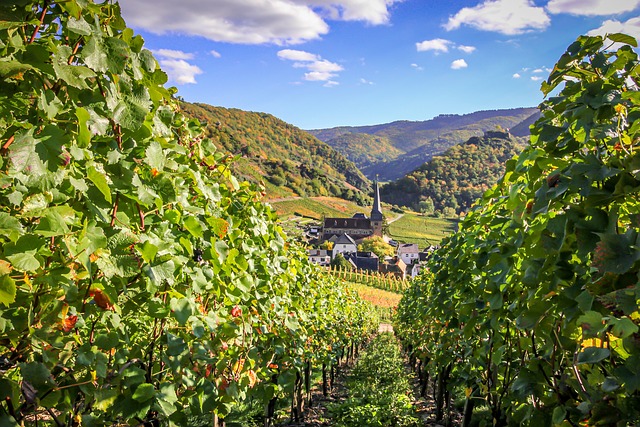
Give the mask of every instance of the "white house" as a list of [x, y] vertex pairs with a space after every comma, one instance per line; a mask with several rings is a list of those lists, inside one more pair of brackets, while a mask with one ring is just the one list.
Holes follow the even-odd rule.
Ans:
[[420, 274], [421, 268], [422, 267], [420, 263], [416, 262], [417, 263], [407, 265], [407, 277], [411, 279], [412, 279], [416, 277]]
[[331, 257], [327, 250], [309, 249], [308, 252], [308, 258], [311, 263], [317, 264], [322, 266], [326, 266], [330, 265], [331, 261]]
[[357, 252], [357, 245], [352, 237], [346, 234], [342, 234], [335, 240], [333, 248], [333, 257], [340, 253], [353, 253]]
[[398, 248], [398, 257], [403, 260], [405, 264], [410, 265], [414, 263], [419, 261], [419, 249], [417, 244], [400, 244]]

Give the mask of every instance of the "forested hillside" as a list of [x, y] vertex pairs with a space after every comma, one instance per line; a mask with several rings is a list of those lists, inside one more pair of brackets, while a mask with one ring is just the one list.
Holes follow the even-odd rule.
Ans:
[[367, 134], [365, 133], [346, 133], [338, 136], [328, 141], [328, 144], [344, 155], [358, 167], [362, 168], [381, 161], [385, 162], [395, 159], [405, 152], [395, 147], [387, 137]]
[[341, 197], [364, 204], [368, 199], [369, 182], [351, 161], [330, 146], [307, 133], [269, 114], [217, 107], [205, 104], [194, 104], [183, 102], [181, 107], [187, 115], [196, 118], [204, 124], [206, 136], [210, 138], [219, 149], [238, 157], [232, 167], [235, 173], [245, 180], [256, 182], [264, 181], [267, 188], [267, 197], [306, 196], [321, 196], [328, 195]]
[[[537, 112], [536, 108], [519, 108], [502, 110], [480, 111], [463, 115], [441, 115], [427, 121], [400, 121], [372, 126], [350, 127], [340, 127], [328, 129], [310, 130], [311, 133], [335, 148], [357, 164], [365, 175], [372, 179], [377, 175], [382, 180], [396, 180], [409, 173], [436, 155], [455, 145], [463, 142], [474, 136], [482, 136], [483, 132], [499, 129], [510, 129], [516, 127], [521, 130], [515, 135], [520, 136], [528, 135], [528, 126]], [[366, 147], [366, 157], [353, 147], [362, 146], [362, 141], [367, 139], [362, 135], [372, 135], [376, 139], [370, 139]], [[524, 121], [529, 121], [526, 125], [518, 126]], [[387, 147], [394, 147], [394, 152], [390, 151]]]
[[520, 148], [516, 140], [505, 132], [488, 132], [482, 137], [472, 137], [463, 144], [455, 145], [442, 154], [434, 157], [428, 162], [408, 175], [381, 188], [381, 199], [386, 202], [428, 212], [449, 210], [458, 213], [467, 211], [474, 201], [480, 197], [504, 173], [506, 161], [519, 152]]

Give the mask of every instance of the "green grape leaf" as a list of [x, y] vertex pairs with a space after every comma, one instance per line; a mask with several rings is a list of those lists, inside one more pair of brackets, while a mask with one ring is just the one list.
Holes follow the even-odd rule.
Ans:
[[135, 401], [143, 403], [151, 399], [155, 396], [155, 389], [153, 385], [154, 384], [144, 383], [138, 386], [132, 396]]
[[186, 298], [178, 298], [180, 299], [173, 298], [170, 303], [173, 314], [176, 319], [183, 326], [185, 325], [189, 318], [194, 312], [194, 306], [193, 302]]
[[8, 237], [12, 240], [17, 240], [20, 235], [23, 231], [22, 225], [18, 219], [4, 212], [0, 212], [0, 234]]
[[114, 109], [113, 116], [115, 122], [130, 130], [136, 130], [141, 126], [150, 110], [152, 103], [147, 89], [142, 86], [137, 86], [131, 94], [125, 94], [123, 98]]
[[613, 34], [608, 34], [607, 37], [610, 40], [618, 43], [622, 43], [630, 45], [634, 47], [638, 47], [637, 40], [633, 37], [629, 35], [621, 33], [615, 33]]
[[99, 389], [94, 392], [95, 401], [94, 405], [98, 410], [103, 411], [107, 411], [114, 403], [119, 394], [117, 389], [107, 389], [101, 390]]
[[0, 303], [8, 307], [15, 301], [17, 290], [15, 283], [13, 279], [7, 275], [2, 275], [4, 276], [0, 276]]
[[112, 202], [111, 190], [107, 181], [105, 174], [97, 170], [96, 166], [89, 166], [87, 169], [87, 177], [96, 187], [103, 195], [106, 201], [110, 203]]
[[41, 392], [55, 385], [50, 371], [44, 364], [37, 362], [32, 362], [28, 363], [20, 363], [19, 366], [23, 378], [35, 387]]
[[195, 237], [200, 238], [203, 236], [203, 229], [202, 225], [198, 219], [192, 216], [184, 218], [183, 223], [184, 227]]
[[80, 16], [78, 19], [71, 17], [67, 22], [67, 28], [71, 31], [79, 35], [88, 36], [92, 35], [93, 30], [90, 24]]
[[129, 47], [125, 41], [112, 37], [100, 37], [96, 35], [90, 38], [82, 51], [82, 56], [87, 66], [98, 72], [105, 73], [109, 72], [116, 74], [121, 74], [124, 70], [127, 59], [131, 53]]
[[577, 359], [577, 364], [592, 364], [600, 362], [610, 356], [610, 351], [608, 348], [590, 347], [586, 347], [578, 354]]
[[638, 332], [638, 326], [630, 319], [625, 317], [620, 319], [614, 318], [610, 318], [607, 323], [612, 326], [611, 333], [615, 336], [621, 338], [625, 338], [630, 336]]
[[634, 249], [635, 242], [637, 237], [635, 232], [632, 230], [625, 234], [609, 233], [597, 233], [600, 237], [601, 241], [599, 245], [599, 256], [601, 260], [602, 269], [607, 272], [618, 274], [623, 274], [630, 270], [633, 265], [640, 259], [640, 252]]
[[0, 61], [0, 77], [5, 78], [10, 78], [18, 75], [34, 68], [33, 66], [18, 61], [6, 60], [4, 61]]
[[62, 79], [63, 81], [72, 86], [79, 89], [84, 89], [88, 87], [86, 79], [93, 77], [95, 77], [95, 73], [89, 68], [82, 66], [68, 64], [69, 59], [73, 54], [72, 48], [68, 46], [60, 46], [53, 59], [53, 68], [58, 78]]
[[164, 166], [166, 159], [163, 150], [161, 146], [157, 141], [153, 141], [146, 150], [145, 154], [146, 154], [145, 160], [148, 165], [152, 168], [154, 168], [160, 171], [164, 168]]

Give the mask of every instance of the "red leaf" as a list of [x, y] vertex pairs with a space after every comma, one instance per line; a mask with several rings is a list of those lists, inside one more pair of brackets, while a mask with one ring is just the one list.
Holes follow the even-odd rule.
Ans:
[[74, 328], [78, 318], [79, 317], [75, 315], [71, 315], [64, 318], [61, 322], [62, 326], [62, 330], [65, 332], [70, 332]]
[[109, 297], [105, 294], [99, 289], [91, 289], [88, 295], [92, 296], [97, 306], [105, 310], [112, 310], [113, 306], [110, 301]]

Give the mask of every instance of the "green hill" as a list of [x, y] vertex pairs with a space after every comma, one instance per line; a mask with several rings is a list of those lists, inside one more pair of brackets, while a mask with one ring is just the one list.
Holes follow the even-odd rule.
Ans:
[[458, 213], [467, 211], [474, 201], [482, 195], [489, 187], [495, 183], [504, 172], [505, 162], [519, 152], [521, 147], [515, 139], [505, 132], [488, 132], [482, 137], [472, 137], [463, 144], [453, 146], [443, 154], [435, 156], [428, 162], [406, 176], [400, 179], [383, 186], [380, 191], [382, 200], [388, 203], [409, 207], [419, 210], [433, 210], [442, 212], [447, 208]]
[[330, 146], [304, 131], [269, 114], [218, 107], [205, 104], [195, 104], [183, 102], [182, 107], [186, 115], [197, 119], [205, 125], [207, 136], [213, 140], [219, 150], [238, 158], [231, 166], [238, 177], [245, 180], [265, 183], [267, 198], [276, 198], [298, 196], [335, 196], [365, 204], [369, 201], [370, 182], [351, 161]]
[[[310, 130], [309, 132], [335, 148], [357, 164], [366, 176], [373, 179], [377, 174], [382, 181], [398, 179], [414, 170], [436, 155], [455, 145], [460, 144], [474, 136], [482, 136], [484, 132], [499, 129], [519, 128], [518, 136], [528, 136], [528, 126], [518, 126], [538, 112], [536, 108], [516, 108], [499, 110], [481, 111], [463, 115], [441, 115], [426, 121], [398, 121], [381, 125]], [[363, 144], [363, 134], [372, 136], [367, 145]], [[360, 151], [359, 147], [363, 147], [365, 154]]]

